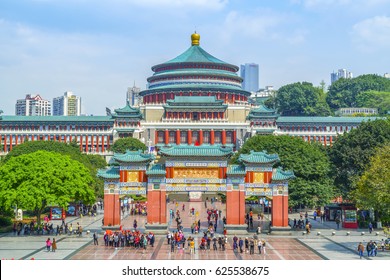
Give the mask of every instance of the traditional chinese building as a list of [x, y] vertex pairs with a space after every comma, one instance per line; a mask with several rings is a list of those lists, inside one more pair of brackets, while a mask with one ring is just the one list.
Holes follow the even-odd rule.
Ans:
[[166, 62], [152, 67], [153, 75], [147, 79], [149, 84], [147, 89], [138, 93], [143, 101], [138, 107], [132, 107], [128, 104], [123, 108], [116, 109], [111, 116], [0, 116], [0, 155], [8, 153], [13, 147], [27, 141], [35, 141], [40, 140], [66, 142], [76, 141], [82, 152], [106, 155], [112, 155], [107, 151], [116, 139], [123, 137], [133, 137], [139, 139], [150, 147], [159, 147], [172, 144], [179, 145], [184, 144], [191, 145], [216, 144], [227, 145], [237, 150], [245, 140], [257, 134], [291, 135], [309, 141], [318, 141], [325, 145], [332, 145], [338, 135], [357, 127], [362, 122], [375, 117], [288, 117], [280, 116], [272, 109], [268, 108], [261, 103], [250, 102], [250, 93], [241, 88], [242, 78], [237, 75], [238, 67], [223, 61], [207, 53], [200, 45], [200, 35], [194, 32], [191, 36], [191, 45], [186, 51], [175, 58]]
[[113, 160], [116, 165], [100, 171], [97, 175], [104, 179], [104, 197], [105, 209], [104, 226], [120, 227], [120, 197], [127, 194], [146, 194], [148, 203], [147, 227], [166, 233], [167, 225], [167, 219], [166, 198], [169, 193], [189, 193], [190, 200], [198, 200], [203, 194], [207, 194], [226, 193], [226, 209], [227, 227], [229, 232], [233, 232], [246, 230], [245, 217], [245, 196], [251, 196], [266, 197], [272, 200], [272, 226], [276, 229], [288, 229], [288, 180], [293, 179], [295, 175], [291, 172], [272, 167], [280, 160], [276, 154], [270, 155], [265, 152], [252, 152], [240, 155], [237, 165], [229, 165], [228, 161], [233, 153], [233, 147], [216, 144], [212, 145], [206, 144], [198, 146], [184, 144], [161, 147], [159, 151], [160, 163], [156, 163], [153, 154], [144, 154], [140, 151], [114, 155]]

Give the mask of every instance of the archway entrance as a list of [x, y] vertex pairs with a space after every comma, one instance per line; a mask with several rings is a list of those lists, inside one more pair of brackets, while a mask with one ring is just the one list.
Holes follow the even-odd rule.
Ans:
[[197, 202], [201, 205], [207, 197], [211, 198], [215, 194], [222, 194], [226, 200], [225, 206], [226, 226], [228, 233], [241, 233], [247, 230], [245, 197], [249, 196], [266, 197], [272, 198], [272, 227], [288, 229], [288, 180], [295, 177], [292, 172], [272, 168], [279, 159], [277, 155], [270, 155], [265, 152], [250, 152], [250, 154], [241, 154], [238, 160], [239, 164], [228, 165], [228, 161], [233, 152], [231, 147], [215, 145], [194, 146], [190, 145], [162, 146], [159, 151], [160, 163], [154, 163], [155, 157], [151, 154], [144, 154], [140, 152], [128, 152], [122, 155], [115, 155], [114, 160], [119, 164], [97, 174], [105, 179], [105, 226], [108, 226], [108, 221], [112, 222], [111, 226], [120, 225], [115, 213], [119, 210], [116, 201], [120, 194], [146, 194], [148, 203], [147, 228], [157, 232], [164, 233], [170, 225], [169, 206], [170, 197], [179, 196], [184, 200], [188, 198], [188, 202]]

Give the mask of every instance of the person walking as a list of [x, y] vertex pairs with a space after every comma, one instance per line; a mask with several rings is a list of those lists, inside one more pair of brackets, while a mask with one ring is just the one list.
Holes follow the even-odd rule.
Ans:
[[49, 237], [46, 241], [46, 248], [49, 253], [52, 244], [50, 239]]
[[360, 242], [357, 249], [358, 251], [358, 252], [360, 259], [362, 259], [364, 251], [364, 244], [363, 246], [362, 242]]
[[96, 232], [95, 231], [93, 235], [94, 245], [98, 245], [98, 233]]
[[244, 242], [240, 236], [238, 243], [239, 249], [240, 249], [240, 253], [243, 253], [243, 248]]
[[171, 247], [171, 253], [174, 253], [175, 251], [175, 247], [176, 243], [175, 245], [176, 241], [175, 238], [172, 238], [170, 243]]
[[53, 241], [51, 245], [52, 251], [53, 252], [55, 252], [57, 248], [57, 246], [55, 238], [53, 238]]
[[252, 237], [249, 242], [250, 249], [250, 253], [251, 255], [254, 254], [254, 248], [255, 244], [254, 246], [254, 241]]
[[190, 251], [190, 255], [194, 254], [195, 243], [193, 238], [189, 237], [191, 238], [189, 243]]

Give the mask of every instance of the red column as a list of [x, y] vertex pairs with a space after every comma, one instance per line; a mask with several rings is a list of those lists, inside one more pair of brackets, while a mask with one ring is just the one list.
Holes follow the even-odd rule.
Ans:
[[158, 132], [159, 131], [155, 130], [155, 144], [158, 144]]
[[4, 147], [2, 148], [4, 148], [4, 152], [6, 152], [7, 140], [7, 135], [4, 135], [4, 144], [3, 142]]
[[166, 128], [165, 133], [165, 138], [164, 141], [165, 139], [165, 144], [168, 145], [169, 143], [169, 132]]
[[119, 226], [120, 224], [120, 207], [119, 194], [115, 194], [105, 193], [104, 196], [104, 226]]
[[148, 224], [165, 224], [166, 222], [166, 191], [164, 190], [154, 190], [150, 187], [149, 187], [147, 195], [148, 207], [148, 211], [147, 220]]
[[199, 131], [199, 145], [202, 145], [203, 143], [203, 131], [201, 128]]
[[179, 145], [180, 145], [180, 130], [177, 130], [176, 133], [176, 144]]
[[102, 149], [101, 149], [103, 153], [104, 151], [104, 134], [102, 137]]
[[86, 152], [88, 152], [89, 151], [88, 146], [88, 135], [86, 135]]
[[288, 227], [288, 196], [283, 195], [273, 196], [272, 201], [272, 226], [277, 227]]
[[226, 131], [224, 130], [222, 130], [222, 145], [226, 145]]
[[214, 145], [214, 144], [215, 138], [214, 140], [215, 137], [213, 128], [210, 132], [210, 144], [213, 145]]
[[[82, 137], [84, 136], [80, 135], [80, 150], [82, 153], [83, 149], [83, 141]], [[55, 140], [55, 135], [54, 138]]]
[[188, 145], [191, 145], [192, 143], [192, 131], [190, 130], [188, 130]]
[[245, 223], [245, 192], [241, 186], [240, 185], [240, 190], [235, 190], [231, 189], [226, 192], [226, 214], [227, 224], [230, 225], [244, 225]]
[[237, 135], [237, 131], [235, 130], [233, 130], [233, 145], [235, 146], [236, 145]]

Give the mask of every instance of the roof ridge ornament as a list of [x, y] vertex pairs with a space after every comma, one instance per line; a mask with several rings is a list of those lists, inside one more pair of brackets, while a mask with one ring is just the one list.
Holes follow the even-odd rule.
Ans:
[[200, 42], [199, 44], [200, 39], [200, 35], [195, 31], [196, 32], [191, 35], [191, 43], [192, 41], [191, 45], [194, 46], [199, 46]]

